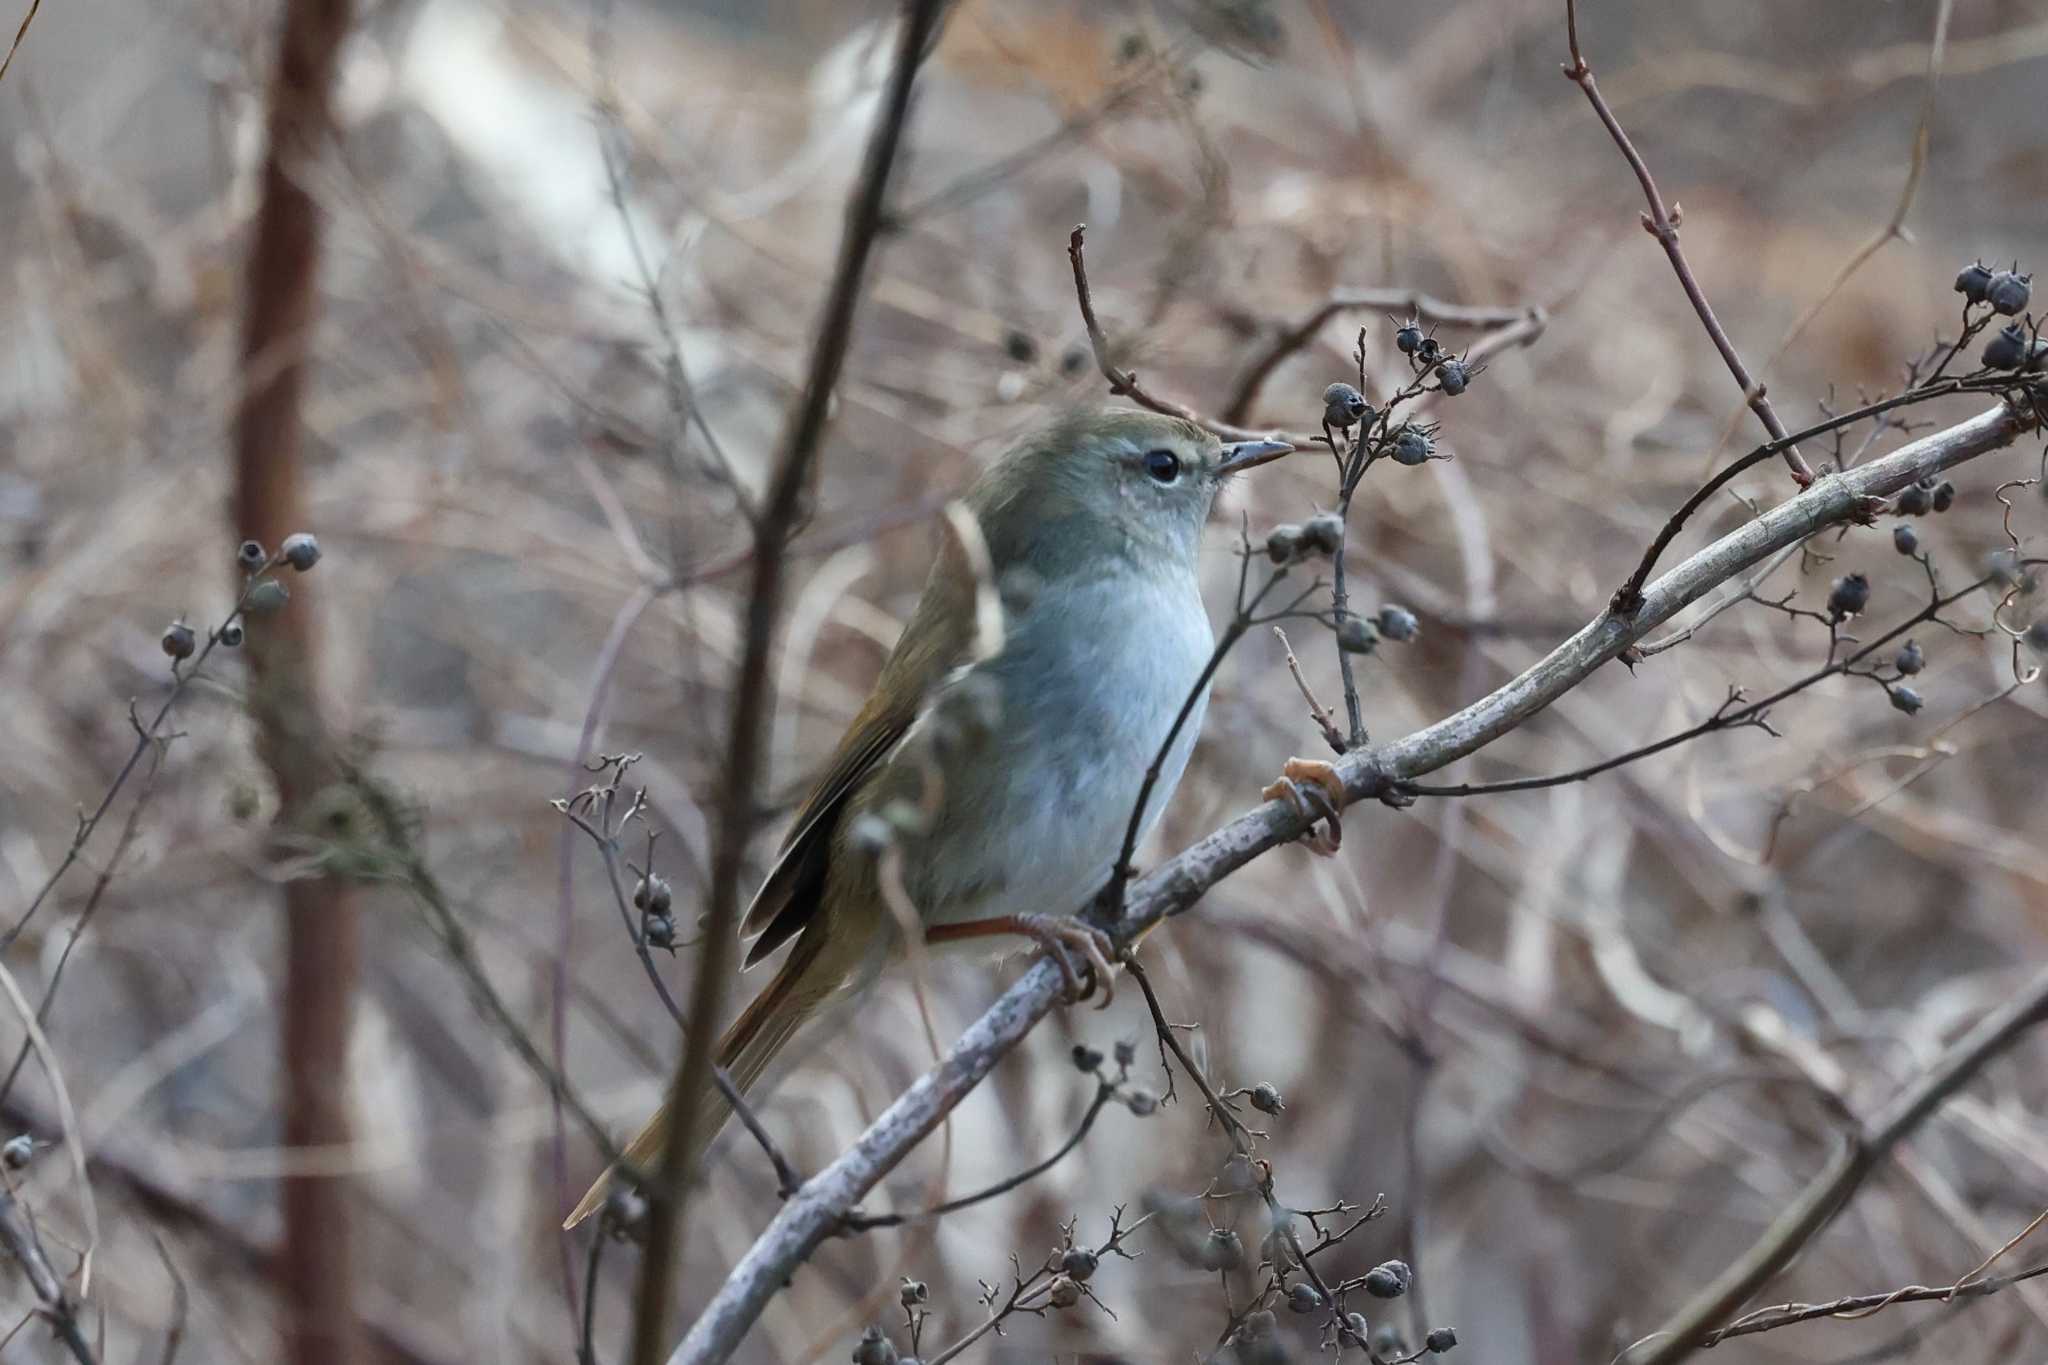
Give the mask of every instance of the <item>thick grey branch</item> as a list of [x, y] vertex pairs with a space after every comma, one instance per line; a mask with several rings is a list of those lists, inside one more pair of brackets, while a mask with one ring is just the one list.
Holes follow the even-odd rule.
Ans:
[[[1349, 802], [1378, 796], [1394, 781], [1422, 776], [1471, 754], [1530, 719], [1643, 636], [1719, 585], [1779, 551], [1860, 513], [1871, 499], [1894, 494], [1917, 479], [2010, 444], [2027, 426], [2019, 415], [2002, 405], [1846, 473], [1834, 474], [1706, 547], [1647, 585], [1640, 609], [1625, 619], [1610, 612], [1593, 621], [1511, 682], [1453, 715], [1394, 743], [1345, 756], [1337, 763]], [[727, 1359], [772, 1296], [819, 1243], [841, 1226], [842, 1217], [976, 1086], [1062, 995], [1062, 978], [1053, 963], [1042, 960], [1023, 975], [964, 1033], [935, 1067], [899, 1096], [852, 1146], [793, 1195], [741, 1260], [669, 1359], [669, 1365], [702, 1365]], [[1212, 886], [1261, 854], [1306, 832], [1308, 821], [1288, 803], [1274, 800], [1243, 814], [1188, 848], [1130, 887], [1122, 918], [1103, 926], [1124, 945], [1161, 919], [1191, 907]]]

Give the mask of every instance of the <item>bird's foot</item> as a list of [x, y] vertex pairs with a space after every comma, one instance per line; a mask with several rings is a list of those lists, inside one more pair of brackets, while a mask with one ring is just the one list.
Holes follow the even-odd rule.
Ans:
[[[1096, 1009], [1106, 1009], [1114, 995], [1112, 959], [1117, 947], [1106, 933], [1077, 919], [1033, 914], [1015, 916], [1015, 932], [1037, 941], [1056, 964], [1065, 983], [1068, 1001], [1078, 1002], [1086, 998], [1096, 985], [1101, 989]], [[1092, 977], [1092, 983], [1079, 974], [1072, 954], [1078, 954]]]
[[1334, 856], [1341, 844], [1341, 811], [1345, 794], [1343, 782], [1336, 768], [1328, 761], [1292, 757], [1284, 763], [1281, 777], [1261, 791], [1262, 798], [1287, 800], [1310, 824], [1302, 840], [1312, 852], [1322, 856]]

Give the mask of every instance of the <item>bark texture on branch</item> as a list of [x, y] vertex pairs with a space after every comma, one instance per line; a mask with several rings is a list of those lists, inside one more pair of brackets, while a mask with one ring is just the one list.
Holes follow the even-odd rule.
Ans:
[[[275, 552], [285, 537], [305, 529], [300, 468], [301, 396], [316, 311], [322, 228], [320, 211], [302, 181], [331, 132], [330, 97], [340, 48], [351, 21], [349, 0], [291, 0], [285, 10], [277, 64], [269, 91], [268, 142], [246, 284], [241, 398], [235, 432], [235, 532]], [[288, 1148], [345, 1146], [352, 1135], [344, 1076], [358, 953], [357, 912], [342, 881], [313, 875], [286, 883], [281, 1048], [283, 1143]], [[248, 630], [249, 696], [260, 752], [280, 792], [279, 827], [300, 823], [335, 774], [318, 692], [319, 650], [309, 576], [289, 575], [292, 598], [280, 611], [256, 619]], [[352, 1186], [345, 1177], [287, 1176], [282, 1190], [283, 1249], [277, 1271], [285, 1308], [286, 1359], [297, 1365], [349, 1365], [358, 1355], [352, 1264]]]

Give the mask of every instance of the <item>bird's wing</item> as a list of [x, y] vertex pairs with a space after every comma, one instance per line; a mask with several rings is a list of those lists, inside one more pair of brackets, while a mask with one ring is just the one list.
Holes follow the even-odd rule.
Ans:
[[840, 819], [850, 798], [890, 759], [916, 720], [933, 687], [973, 644], [978, 577], [955, 539], [944, 544], [920, 602], [892, 652], [873, 691], [843, 737], [823, 778], [800, 810], [778, 858], [741, 921], [741, 938], [753, 940], [743, 965], [753, 967], [805, 928], [819, 911]]
[[828, 772], [801, 809], [777, 859], [748, 908], [740, 927], [742, 939], [753, 939], [743, 966], [751, 968], [769, 956], [809, 924], [820, 902], [840, 816], [849, 797], [894, 750], [916, 716], [914, 710], [898, 716], [882, 712], [876, 695], [846, 734]]

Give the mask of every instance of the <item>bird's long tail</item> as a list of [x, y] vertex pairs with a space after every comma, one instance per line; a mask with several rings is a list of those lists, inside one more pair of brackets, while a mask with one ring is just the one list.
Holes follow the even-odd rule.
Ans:
[[[824, 934], [804, 933], [767, 987], [745, 1008], [719, 1040], [715, 1056], [743, 1097], [751, 1091], [777, 1053], [793, 1038], [801, 1026], [835, 993], [843, 974], [822, 953]], [[694, 1105], [685, 1164], [692, 1172], [733, 1113], [715, 1086], [707, 1086]], [[677, 1099], [672, 1094], [622, 1150], [623, 1158], [641, 1173], [650, 1173], [661, 1161]], [[602, 1206], [614, 1181], [615, 1167], [603, 1172], [565, 1221], [564, 1228], [573, 1228]]]

